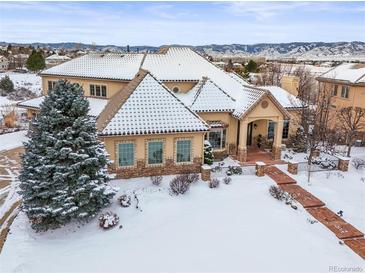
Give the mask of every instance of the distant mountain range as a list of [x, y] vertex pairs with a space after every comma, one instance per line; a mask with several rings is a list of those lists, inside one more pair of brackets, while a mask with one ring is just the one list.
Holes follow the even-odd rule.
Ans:
[[[328, 43], [322, 42], [303, 42], [281, 43], [265, 43], [249, 45], [241, 44], [233, 44], [219, 45], [215, 44], [198, 46], [194, 47], [197, 51], [215, 56], [229, 56], [233, 55], [248, 56], [263, 56], [271, 58], [278, 57], [300, 57], [304, 58], [317, 57], [337, 56], [341, 57], [354, 57], [358, 56], [365, 57], [365, 42], [357, 41], [351, 42], [332, 42]], [[89, 49], [95, 49], [101, 51], [127, 51], [127, 46], [107, 45], [97, 45], [68, 42], [63, 43], [26, 43], [22, 44], [16, 43], [10, 43], [13, 45], [49, 47], [55, 49], [78, 49], [82, 50]], [[167, 45], [163, 45], [159, 47], [149, 46], [132, 46], [128, 48], [132, 52], [142, 52], [147, 51], [154, 52]], [[0, 42], [0, 46], [8, 45], [10, 42]], [[177, 47], [182, 45], [173, 45]]]

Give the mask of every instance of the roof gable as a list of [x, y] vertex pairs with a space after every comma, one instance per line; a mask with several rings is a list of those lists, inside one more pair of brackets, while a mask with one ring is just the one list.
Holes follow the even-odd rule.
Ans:
[[234, 111], [234, 104], [235, 100], [226, 93], [212, 81], [208, 78], [204, 78], [201, 85], [200, 85], [198, 90], [191, 105], [191, 110], [198, 112], [230, 112]]
[[[107, 123], [104, 123], [105, 126], [100, 130], [102, 135], [133, 135], [156, 134], [185, 132], [208, 131], [208, 125], [198, 116], [186, 106], [175, 96], [152, 76], [147, 71], [138, 76], [138, 83], [132, 87], [129, 85], [119, 93], [124, 95], [124, 99]], [[104, 110], [108, 112], [108, 107]]]

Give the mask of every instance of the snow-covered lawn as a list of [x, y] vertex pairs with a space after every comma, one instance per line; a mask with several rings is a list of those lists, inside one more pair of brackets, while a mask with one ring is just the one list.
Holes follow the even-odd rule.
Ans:
[[[335, 212], [342, 210], [344, 213], [342, 217], [364, 233], [365, 231], [365, 168], [357, 170], [350, 163], [348, 172], [330, 171], [312, 172], [310, 183], [308, 184], [307, 172], [304, 171], [300, 172], [296, 176], [289, 174], [297, 180], [300, 185], [326, 203], [326, 206]], [[352, 158], [357, 157], [361, 158], [365, 160], [365, 147], [354, 147], [351, 154]], [[279, 167], [285, 171], [286, 171], [286, 166]], [[297, 154], [296, 157], [300, 157], [304, 154]]]
[[18, 131], [16, 132], [4, 134], [0, 134], [0, 151], [3, 150], [7, 150], [22, 146], [23, 146], [23, 142], [27, 141], [26, 133], [28, 133], [25, 131]]
[[363, 266], [363, 260], [346, 246], [338, 244], [338, 240], [329, 230], [319, 223], [310, 224], [307, 218], [312, 219], [303, 208], [295, 210], [269, 196], [268, 188], [275, 183], [269, 177], [244, 176], [233, 176], [232, 185], [221, 185], [216, 189], [210, 189], [206, 183], [198, 182], [183, 196], [170, 196], [168, 192], [168, 183], [172, 176], [166, 176], [161, 187], [152, 186], [148, 178], [112, 181], [111, 185], [120, 187], [119, 194], [126, 193], [130, 194], [135, 190], [139, 198], [142, 212], [136, 209], [134, 199], [131, 208], [121, 208], [115, 201], [109, 209], [119, 214], [121, 229], [117, 227], [105, 232], [99, 228], [96, 220], [79, 227], [75, 224], [69, 225], [58, 230], [45, 233], [36, 233], [32, 231], [24, 214], [20, 214], [15, 220], [0, 257], [0, 272], [200, 272], [329, 272], [329, 266]]
[[19, 88], [22, 87], [26, 88], [30, 90], [34, 93], [38, 95], [41, 95], [41, 77], [36, 74], [32, 73], [22, 73], [10, 72], [6, 72], [4, 73], [0, 73], [0, 78], [5, 77], [3, 76], [8, 75], [11, 80], [13, 81], [15, 88]]

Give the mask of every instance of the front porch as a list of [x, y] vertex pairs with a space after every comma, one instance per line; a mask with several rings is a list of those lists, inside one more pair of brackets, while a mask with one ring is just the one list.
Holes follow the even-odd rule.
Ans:
[[247, 154], [246, 161], [241, 163], [241, 164], [245, 166], [248, 165], [254, 165], [259, 161], [263, 162], [268, 165], [282, 164], [286, 163], [280, 159], [273, 159], [273, 156], [271, 152], [266, 150], [251, 147], [247, 149]]

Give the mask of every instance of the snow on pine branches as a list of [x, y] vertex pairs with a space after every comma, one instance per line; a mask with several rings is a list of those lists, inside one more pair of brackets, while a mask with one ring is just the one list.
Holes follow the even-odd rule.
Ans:
[[116, 191], [107, 185], [108, 179], [107, 172], [108, 156], [103, 145], [97, 138], [95, 119], [88, 116], [89, 103], [83, 95], [83, 89], [78, 85], [62, 80], [57, 82], [55, 88], [49, 92], [41, 106], [38, 117], [31, 122], [28, 134], [30, 138], [25, 145], [25, 153], [22, 159], [22, 169], [19, 177], [21, 182], [20, 186], [23, 203], [22, 209], [27, 215], [34, 229], [38, 231], [56, 228], [73, 220], [81, 220], [86, 221], [95, 216], [103, 208], [108, 205]]

